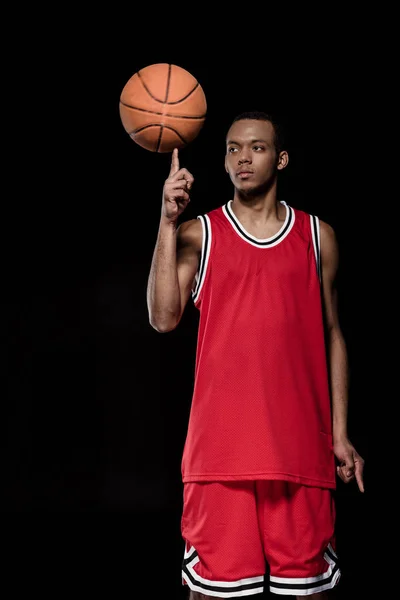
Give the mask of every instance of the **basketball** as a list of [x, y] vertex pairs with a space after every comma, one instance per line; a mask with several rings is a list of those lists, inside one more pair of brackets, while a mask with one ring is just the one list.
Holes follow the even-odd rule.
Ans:
[[119, 112], [123, 127], [135, 143], [149, 151], [161, 153], [171, 152], [175, 148], [183, 148], [197, 137], [205, 121], [207, 109], [206, 97], [203, 88], [194, 76], [186, 70], [174, 64], [159, 63], [147, 66], [136, 72], [126, 83], [121, 92], [119, 104]]

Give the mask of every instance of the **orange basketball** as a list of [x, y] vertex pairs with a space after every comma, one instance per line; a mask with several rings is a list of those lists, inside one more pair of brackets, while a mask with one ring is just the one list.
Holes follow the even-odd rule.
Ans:
[[136, 72], [127, 82], [121, 92], [119, 107], [120, 116], [123, 126], [133, 141], [149, 151], [162, 153], [171, 152], [175, 148], [182, 148], [195, 139], [199, 133], [205, 121], [207, 106], [205, 94], [200, 84], [190, 72], [174, 64], [157, 63], [148, 66]]

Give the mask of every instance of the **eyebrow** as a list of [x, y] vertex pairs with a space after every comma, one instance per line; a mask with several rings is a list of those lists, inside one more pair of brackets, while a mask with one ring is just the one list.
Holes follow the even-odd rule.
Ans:
[[[266, 144], [270, 143], [266, 141], [267, 140], [259, 139], [252, 139], [250, 142], [251, 144], [259, 142]], [[228, 140], [227, 143], [227, 145], [232, 144], [240, 145], [240, 143], [234, 140]]]

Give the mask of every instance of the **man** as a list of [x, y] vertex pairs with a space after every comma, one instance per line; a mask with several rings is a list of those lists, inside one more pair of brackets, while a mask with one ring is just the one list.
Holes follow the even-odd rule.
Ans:
[[149, 277], [147, 301], [151, 326], [161, 333], [177, 328], [190, 296], [200, 312], [194, 386], [188, 429], [182, 460], [184, 494], [181, 526], [185, 547], [181, 582], [190, 587], [190, 600], [232, 598], [262, 593], [267, 565], [271, 593], [323, 600], [341, 577], [335, 547], [335, 508], [333, 496], [337, 474], [345, 483], [355, 480], [363, 493], [363, 460], [347, 436], [348, 389], [348, 367], [346, 346], [339, 323], [335, 282], [338, 266], [338, 246], [332, 226], [278, 199], [278, 174], [287, 166], [289, 158], [277, 123], [266, 113], [254, 112], [240, 114], [233, 122], [226, 137], [225, 168], [234, 186], [234, 198], [206, 214], [177, 225], [177, 220], [186, 208], [194, 178], [185, 168], [180, 168], [177, 149], [173, 153], [170, 173], [164, 185], [160, 224]]

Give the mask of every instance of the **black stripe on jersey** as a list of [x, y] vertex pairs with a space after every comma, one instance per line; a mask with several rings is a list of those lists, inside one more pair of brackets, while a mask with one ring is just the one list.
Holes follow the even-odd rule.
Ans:
[[[188, 566], [193, 562], [197, 563], [198, 552], [193, 548], [188, 557], [183, 558], [182, 567], [182, 571], [185, 575], [185, 578], [190, 581], [192, 585], [202, 589], [206, 593], [211, 591], [218, 593], [218, 597], [222, 597], [230, 598], [232, 593], [234, 598], [238, 592], [243, 592], [240, 596], [249, 595], [245, 593], [248, 590], [260, 590], [256, 593], [263, 593], [264, 583], [264, 576], [253, 578], [257, 580], [246, 584], [239, 584], [230, 586], [220, 585], [215, 581], [215, 585], [202, 582], [201, 578], [197, 579], [195, 571], [190, 572]], [[254, 595], [254, 591], [253, 593], [250, 595]]]
[[275, 590], [277, 589], [282, 590], [292, 591], [294, 596], [299, 594], [296, 594], [296, 590], [307, 590], [311, 592], [316, 588], [324, 587], [324, 590], [330, 589], [333, 587], [332, 582], [335, 578], [336, 573], [339, 569], [338, 565], [336, 564], [331, 573], [330, 576], [325, 579], [309, 583], [300, 584], [300, 583], [295, 584], [284, 583], [280, 583], [274, 582], [271, 587]]
[[293, 219], [293, 212], [292, 208], [288, 205], [286, 205], [289, 212], [287, 222], [285, 227], [275, 236], [267, 240], [263, 241], [258, 240], [254, 237], [250, 237], [246, 232], [240, 225], [240, 224], [233, 214], [228, 202], [225, 206], [227, 216], [235, 228], [241, 235], [252, 243], [262, 247], [265, 247], [276, 243], [279, 239], [283, 237], [291, 226]]
[[[313, 590], [321, 591], [325, 590], [332, 589], [338, 581], [340, 575], [340, 571], [337, 557], [330, 547], [329, 545], [325, 552], [324, 558], [330, 565], [328, 572], [330, 571], [328, 577], [320, 576], [315, 577], [313, 581], [308, 580], [303, 583], [297, 582], [290, 583], [286, 581], [282, 582], [276, 581], [280, 578], [273, 578], [270, 584], [270, 588], [272, 592], [278, 594], [282, 593], [286, 595], [289, 591], [294, 596], [303, 594], [298, 594], [299, 591], [307, 590], [308, 592], [313, 593]], [[284, 592], [280, 592], [277, 590], [285, 590]]]
[[333, 551], [330, 545], [329, 544], [325, 551], [325, 553], [331, 561], [333, 563], [337, 564], [338, 562], [337, 556]]
[[317, 271], [319, 279], [321, 279], [321, 257], [320, 248], [319, 227], [318, 220], [315, 215], [310, 215], [312, 224], [312, 231], [314, 243], [316, 258], [317, 267]]
[[203, 215], [199, 215], [197, 218], [203, 223], [204, 229], [204, 239], [202, 245], [202, 251], [201, 253], [197, 284], [192, 294], [192, 300], [195, 302], [198, 296], [200, 287], [203, 280], [206, 261], [207, 254], [208, 254], [210, 239], [210, 235], [208, 223], [207, 219]]

